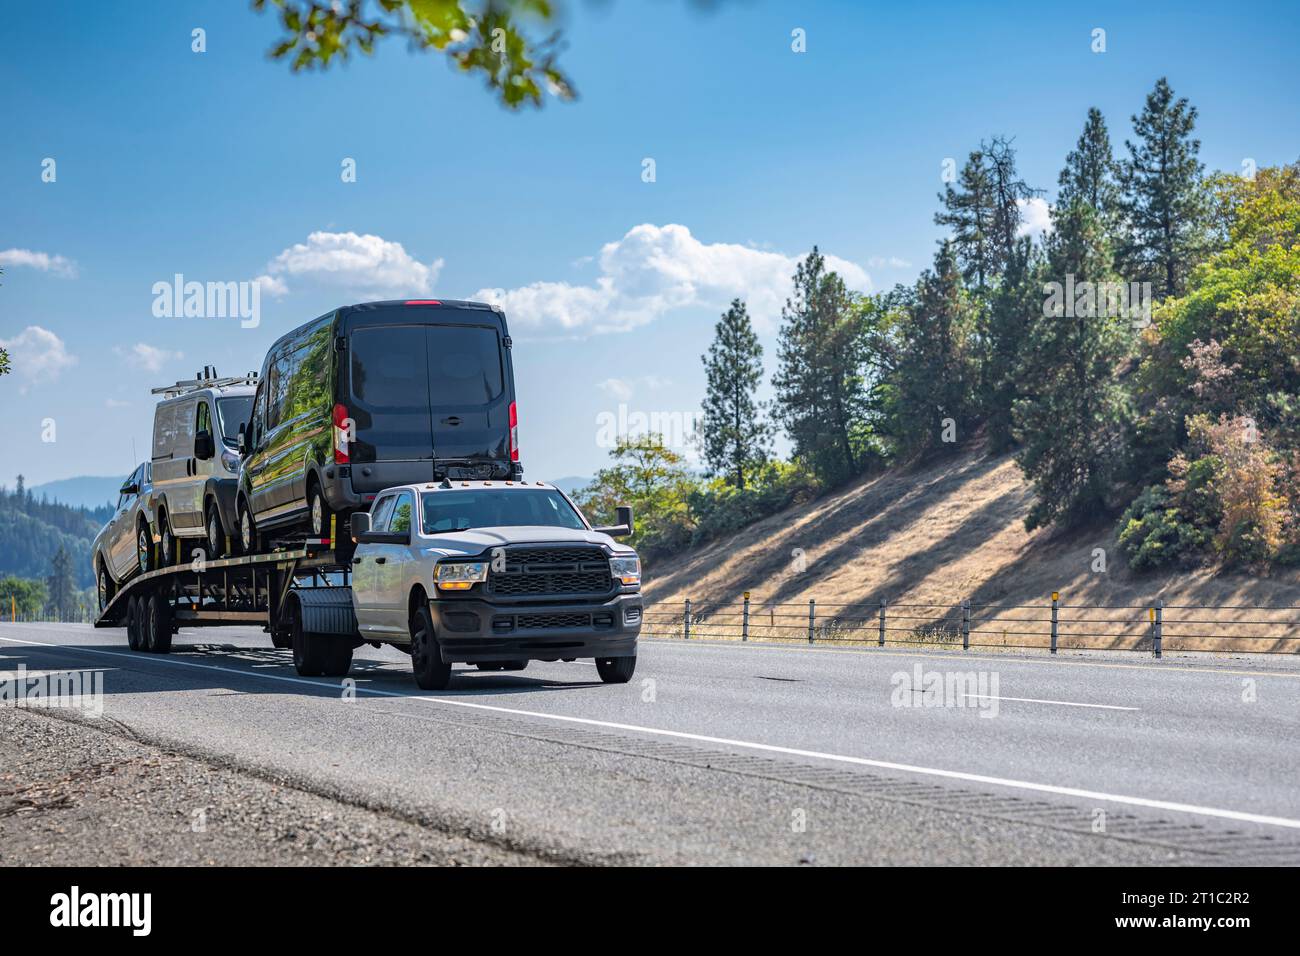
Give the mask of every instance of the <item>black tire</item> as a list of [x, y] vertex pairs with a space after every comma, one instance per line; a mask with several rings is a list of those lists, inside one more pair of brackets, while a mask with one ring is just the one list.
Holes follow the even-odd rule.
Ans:
[[257, 553], [259, 545], [256, 523], [246, 502], [241, 498], [237, 508], [237, 518], [239, 525], [239, 548], [242, 554], [253, 554]]
[[598, 673], [604, 683], [620, 684], [629, 682], [634, 673], [636, 665], [636, 655], [631, 656], [595, 659]]
[[308, 491], [308, 528], [310, 536], [316, 538], [328, 538], [329, 534], [331, 511], [318, 484], [313, 481]]
[[143, 521], [138, 525], [136, 539], [137, 562], [140, 573], [147, 573], [153, 569], [153, 541], [147, 525]]
[[428, 606], [423, 604], [411, 618], [410, 626], [413, 673], [418, 686], [425, 690], [445, 690], [450, 683], [452, 666], [442, 660]]
[[219, 511], [215, 501], [209, 501], [206, 509], [205, 526], [206, 548], [208, 560], [216, 560], [225, 556], [227, 552], [226, 543], [226, 533], [221, 521]]
[[176, 538], [171, 529], [167, 515], [164, 513], [159, 516], [160, 534], [160, 567], [170, 567], [176, 565]]
[[97, 596], [100, 612], [103, 612], [116, 595], [116, 586], [106, 568], [101, 554], [98, 561], [97, 580]]
[[147, 599], [144, 609], [143, 619], [145, 623], [143, 634], [144, 649], [150, 653], [167, 654], [171, 649], [173, 635], [171, 609], [169, 604], [161, 594], [155, 593]]
[[287, 630], [291, 637], [295, 668], [300, 676], [316, 676], [339, 677], [346, 676], [350, 669], [353, 651], [350, 640], [342, 636], [309, 632], [303, 628], [300, 603], [291, 597], [285, 608]]
[[127, 628], [128, 646], [133, 651], [141, 651], [141, 632], [140, 609], [141, 601], [139, 595], [133, 595], [128, 599], [127, 620]]

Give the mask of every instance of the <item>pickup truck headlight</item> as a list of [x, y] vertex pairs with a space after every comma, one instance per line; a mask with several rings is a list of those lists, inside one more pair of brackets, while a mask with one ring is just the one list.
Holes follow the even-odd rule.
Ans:
[[486, 578], [488, 567], [487, 562], [457, 562], [453, 563], [441, 563], [436, 566], [434, 575], [435, 583], [440, 590], [468, 590], [474, 584], [483, 582]]
[[222, 464], [226, 471], [232, 474], [238, 474], [240, 460], [239, 456], [227, 450], [223, 449], [220, 456]]
[[641, 577], [639, 558], [635, 556], [610, 557], [610, 574], [624, 585], [635, 585], [640, 583]]

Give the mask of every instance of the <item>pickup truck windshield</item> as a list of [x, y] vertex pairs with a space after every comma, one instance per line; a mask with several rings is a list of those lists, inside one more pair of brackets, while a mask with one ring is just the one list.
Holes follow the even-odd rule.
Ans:
[[425, 535], [477, 528], [518, 526], [534, 526], [557, 527], [585, 530], [584, 522], [562, 495], [554, 490], [541, 489], [504, 488], [499, 490], [479, 489], [435, 491], [421, 494], [423, 527]]

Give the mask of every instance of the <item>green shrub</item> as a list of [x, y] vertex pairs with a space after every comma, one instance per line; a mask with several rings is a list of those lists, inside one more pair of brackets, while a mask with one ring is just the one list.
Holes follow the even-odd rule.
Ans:
[[1134, 570], [1142, 571], [1171, 566], [1183, 566], [1203, 560], [1212, 539], [1212, 531], [1201, 528], [1185, 519], [1169, 490], [1160, 484], [1146, 488], [1129, 506], [1120, 520], [1119, 542], [1130, 565]]

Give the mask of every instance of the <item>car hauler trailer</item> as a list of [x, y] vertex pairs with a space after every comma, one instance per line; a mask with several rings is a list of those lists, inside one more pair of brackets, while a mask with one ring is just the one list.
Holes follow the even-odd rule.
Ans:
[[351, 540], [339, 536], [335, 517], [329, 538], [274, 542], [272, 551], [210, 561], [202, 560], [140, 574], [123, 583], [95, 621], [94, 627], [126, 627], [130, 649], [148, 653], [168, 653], [178, 628], [262, 624], [276, 648], [291, 648], [298, 673], [311, 676], [344, 676], [350, 668], [353, 650], [364, 642], [357, 631], [351, 595]]

